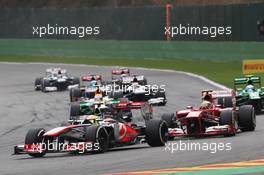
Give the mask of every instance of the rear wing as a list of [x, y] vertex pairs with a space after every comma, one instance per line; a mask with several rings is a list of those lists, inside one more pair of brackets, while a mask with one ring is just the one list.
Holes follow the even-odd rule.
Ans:
[[89, 76], [82, 76], [80, 79], [83, 81], [89, 81], [98, 80], [102, 80], [102, 76], [100, 75], [91, 75]]
[[127, 83], [132, 83], [136, 77], [137, 81], [141, 81], [144, 80], [144, 76], [142, 75], [132, 75], [134, 76], [123, 77], [122, 79], [122, 83], [126, 84]]
[[114, 110], [118, 111], [122, 110], [121, 111], [125, 110], [138, 109], [141, 111], [141, 114], [144, 119], [144, 120], [148, 120], [148, 119], [152, 118], [153, 113], [153, 109], [151, 105], [152, 104], [150, 104], [146, 102], [121, 102], [117, 104], [112, 106]]
[[130, 75], [130, 70], [126, 68], [122, 69], [113, 69], [112, 71], [112, 75], [119, 75], [126, 74]]
[[62, 74], [66, 74], [67, 72], [67, 70], [66, 69], [56, 68], [50, 68], [46, 69], [46, 74], [50, 74], [48, 73], [53, 74], [58, 74], [60, 72]]
[[141, 109], [142, 107], [143, 106], [149, 104], [145, 102], [120, 102], [118, 103], [117, 103], [114, 105], [113, 106], [114, 109], [121, 110], [136, 109]]
[[217, 91], [211, 90], [203, 90], [202, 93], [202, 98], [207, 94], [209, 94], [210, 95], [212, 99], [220, 98], [229, 97], [235, 97], [235, 91], [233, 90], [215, 90]]
[[212, 91], [212, 93], [211, 93], [213, 98], [220, 98], [227, 97], [231, 97], [235, 95], [234, 91], [230, 90], [224, 90], [226, 91], [223, 90], [221, 91]]
[[235, 78], [234, 81], [234, 85], [248, 84], [247, 83], [250, 79], [254, 85], [255, 82], [256, 83], [260, 84], [261, 82], [261, 78], [258, 76], [249, 76], [251, 77], [247, 77]]

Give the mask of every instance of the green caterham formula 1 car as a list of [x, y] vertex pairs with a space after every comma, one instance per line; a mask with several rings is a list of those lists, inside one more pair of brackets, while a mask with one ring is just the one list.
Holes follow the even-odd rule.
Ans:
[[264, 87], [261, 86], [261, 78], [258, 76], [249, 75], [249, 76], [239, 78], [235, 78], [234, 81], [234, 89], [236, 93], [236, 104], [237, 106], [248, 105], [252, 105], [254, 108], [256, 113], [260, 113], [264, 106]]

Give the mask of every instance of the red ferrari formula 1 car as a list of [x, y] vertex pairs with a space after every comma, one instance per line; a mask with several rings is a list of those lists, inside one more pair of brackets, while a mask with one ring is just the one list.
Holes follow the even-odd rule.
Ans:
[[[168, 128], [166, 122], [162, 120], [155, 120], [153, 119], [145, 120], [143, 126], [139, 126], [135, 124], [131, 124], [126, 122], [121, 118], [117, 116], [112, 116], [108, 113], [105, 113], [99, 116], [88, 116], [84, 119], [87, 120], [84, 124], [71, 125], [58, 127], [50, 130], [46, 132], [43, 128], [32, 129], [27, 132], [24, 145], [19, 145], [14, 147], [14, 154], [28, 154], [34, 157], [43, 157], [46, 153], [59, 152], [70, 152], [79, 153], [88, 152], [101, 153], [106, 151], [111, 148], [130, 145], [138, 143], [142, 143], [142, 139], [148, 143], [151, 147], [164, 146], [167, 140], [168, 134]], [[128, 104], [123, 103], [124, 107], [120, 104], [115, 106], [116, 110], [123, 110], [139, 108], [136, 103]], [[142, 106], [142, 111], [146, 110], [146, 106]], [[143, 116], [144, 120], [147, 116]]]
[[236, 108], [235, 103], [235, 97], [233, 91], [215, 91], [207, 90], [202, 92], [202, 97], [204, 101], [202, 102], [201, 106], [196, 108], [189, 105], [186, 110], [181, 110], [176, 112], [176, 116], [173, 114], [163, 114], [162, 119], [166, 121], [169, 128], [169, 138], [184, 136], [189, 136], [194, 137], [216, 135], [233, 136], [239, 131], [254, 131], [256, 126], [256, 118], [253, 106], [249, 105], [240, 106], [239, 108]]

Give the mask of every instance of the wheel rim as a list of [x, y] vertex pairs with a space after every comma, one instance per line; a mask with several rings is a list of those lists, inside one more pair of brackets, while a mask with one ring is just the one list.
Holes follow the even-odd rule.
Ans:
[[163, 122], [165, 121], [161, 122], [159, 129], [159, 133], [160, 139], [163, 144], [165, 144], [165, 143], [167, 140], [169, 135], [168, 134], [168, 130], [165, 122]]
[[256, 117], [255, 112], [256, 111], [252, 110], [252, 122], [254, 129], [256, 125]]
[[99, 144], [99, 150], [104, 151], [107, 149], [108, 140], [107, 139], [107, 134], [105, 130], [106, 129], [100, 128], [98, 134], [97, 141]]

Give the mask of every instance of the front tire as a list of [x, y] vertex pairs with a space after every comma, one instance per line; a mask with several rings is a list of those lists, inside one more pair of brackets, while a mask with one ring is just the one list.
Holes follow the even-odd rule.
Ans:
[[153, 147], [164, 146], [168, 139], [168, 128], [166, 122], [162, 120], [150, 120], [146, 122], [146, 140], [149, 145]]
[[175, 118], [175, 117], [174, 113], [164, 113], [166, 114], [162, 114], [161, 119], [165, 121], [168, 127], [169, 128], [173, 128], [173, 121]]
[[47, 86], [49, 81], [44, 79], [42, 79], [41, 84], [41, 91], [45, 93], [46, 91], [47, 93], [46, 88]]
[[[38, 129], [30, 129], [27, 133], [25, 139], [25, 144], [42, 144], [44, 140], [43, 136], [45, 132], [45, 129], [41, 128], [36, 128]], [[46, 150], [41, 151], [43, 152], [37, 153], [28, 153], [30, 156], [35, 157], [42, 157], [46, 154]]]
[[234, 136], [236, 135], [237, 125], [236, 120], [234, 116], [234, 112], [231, 110], [223, 110], [220, 115], [220, 122], [219, 120], [220, 125], [230, 125], [235, 127], [235, 131], [232, 133], [225, 135], [226, 136]]
[[41, 86], [42, 78], [36, 78], [35, 81], [35, 90], [37, 91], [41, 90]]
[[93, 146], [91, 151], [94, 153], [102, 153], [107, 151], [109, 147], [109, 136], [105, 128], [101, 126], [96, 125], [92, 125], [88, 127], [87, 126], [86, 133], [86, 141], [88, 142], [92, 142]]

